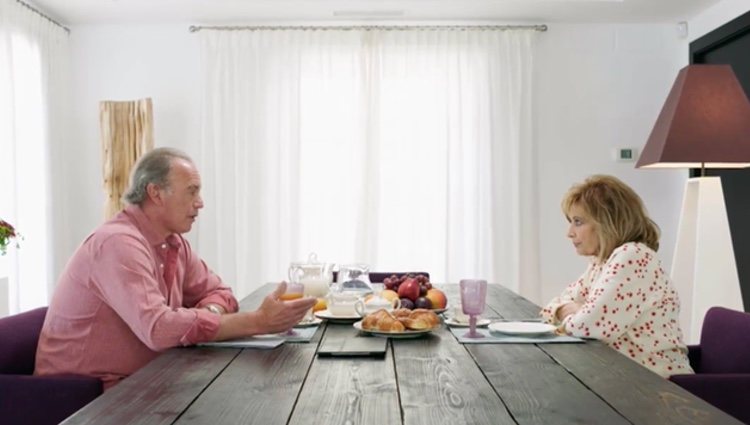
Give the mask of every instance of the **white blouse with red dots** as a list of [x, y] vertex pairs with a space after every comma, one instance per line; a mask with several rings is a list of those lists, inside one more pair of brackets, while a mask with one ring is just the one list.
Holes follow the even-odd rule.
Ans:
[[[568, 286], [560, 296], [552, 300], [541, 312], [545, 321], [560, 326], [570, 335], [602, 340], [621, 353], [658, 374], [665, 377], [675, 374], [693, 373], [687, 357], [687, 351], [679, 325], [679, 297], [668, 276], [663, 270], [654, 250], [641, 243], [628, 242], [615, 249], [605, 263], [600, 263], [595, 258], [580, 278]], [[568, 302], [575, 302], [582, 305], [577, 313], [569, 315], [561, 323], [556, 317], [557, 309]]]

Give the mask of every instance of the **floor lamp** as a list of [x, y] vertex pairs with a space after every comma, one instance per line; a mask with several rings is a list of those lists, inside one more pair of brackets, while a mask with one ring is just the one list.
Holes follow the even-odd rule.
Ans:
[[730, 65], [688, 65], [680, 71], [637, 163], [636, 168], [701, 168], [701, 177], [690, 178], [686, 184], [671, 272], [671, 276], [678, 290], [681, 302], [681, 326], [687, 343], [698, 343], [705, 312], [712, 306], [721, 306], [743, 311], [739, 281], [720, 177], [704, 177], [704, 168], [737, 168], [750, 167], [750, 104]]

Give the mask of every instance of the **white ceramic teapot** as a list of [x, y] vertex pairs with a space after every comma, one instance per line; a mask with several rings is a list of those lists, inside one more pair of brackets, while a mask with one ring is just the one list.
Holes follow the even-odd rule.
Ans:
[[357, 314], [363, 317], [367, 315], [375, 312], [381, 309], [385, 309], [387, 311], [391, 311], [400, 307], [400, 299], [396, 298], [391, 301], [378, 295], [372, 295], [364, 299], [359, 299], [355, 304], [355, 310]]
[[331, 291], [326, 298], [328, 311], [332, 316], [344, 317], [348, 318], [357, 316], [356, 304], [361, 301], [361, 294], [358, 292], [353, 292], [349, 291], [339, 292]]

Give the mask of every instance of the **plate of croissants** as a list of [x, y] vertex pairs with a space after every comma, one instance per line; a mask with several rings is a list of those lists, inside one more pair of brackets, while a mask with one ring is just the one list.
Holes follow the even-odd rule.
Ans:
[[417, 309], [411, 310], [403, 308], [390, 311], [383, 309], [378, 310], [366, 316], [360, 321], [353, 324], [356, 329], [377, 336], [396, 338], [414, 338], [428, 333], [438, 328], [441, 324], [441, 320], [433, 311], [425, 309]]

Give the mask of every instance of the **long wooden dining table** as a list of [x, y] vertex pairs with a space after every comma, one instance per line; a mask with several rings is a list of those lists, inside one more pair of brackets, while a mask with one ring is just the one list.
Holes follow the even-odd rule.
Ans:
[[[415, 339], [389, 339], [384, 357], [323, 357], [316, 354], [327, 333], [351, 332], [352, 339], [362, 335], [349, 324], [322, 323], [310, 343], [286, 343], [272, 350], [193, 347], [170, 349], [66, 420], [63, 424], [265, 424], [427, 424], [607, 424], [740, 424], [737, 420], [597, 341], [569, 344], [461, 344], [445, 325], [429, 334]], [[498, 284], [488, 286], [486, 318], [519, 320], [537, 317], [540, 307]], [[268, 283], [241, 301], [242, 310], [254, 310], [274, 287]], [[447, 291], [449, 303], [458, 299], [458, 284], [437, 285]]]

